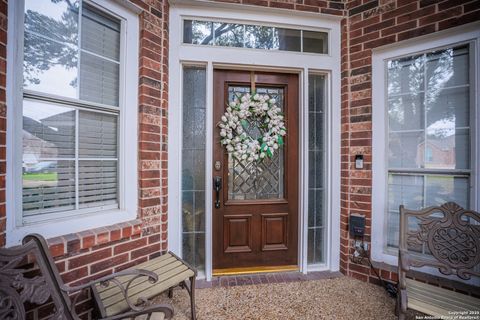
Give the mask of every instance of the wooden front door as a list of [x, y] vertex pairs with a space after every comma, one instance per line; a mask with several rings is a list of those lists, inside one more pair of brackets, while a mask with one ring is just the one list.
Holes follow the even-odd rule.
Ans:
[[[214, 190], [216, 180], [221, 186], [220, 192], [212, 191], [213, 205], [218, 198], [219, 207], [213, 207], [213, 268], [214, 274], [226, 269], [237, 268], [257, 270], [262, 267], [297, 266], [298, 234], [298, 128], [299, 117], [298, 75], [290, 74], [216, 70], [214, 74], [214, 119], [213, 168]], [[279, 107], [283, 109], [288, 134], [284, 137], [285, 145], [275, 152], [273, 158], [266, 158], [261, 162], [252, 162], [240, 161], [229, 155], [220, 143], [220, 131], [217, 125], [225, 111], [227, 105], [235, 95], [250, 92], [252, 81], [258, 94], [266, 94], [276, 99]], [[250, 167], [255, 165], [255, 171]], [[253, 125], [251, 130], [255, 130]]]

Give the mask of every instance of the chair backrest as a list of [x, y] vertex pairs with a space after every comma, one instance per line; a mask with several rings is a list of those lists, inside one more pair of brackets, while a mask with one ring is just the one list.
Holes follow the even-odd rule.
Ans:
[[[26, 319], [25, 303], [29, 303], [35, 305], [44, 305], [50, 298], [54, 305], [54, 314], [52, 319], [62, 319], [70, 320], [79, 319], [72, 309], [72, 303], [68, 295], [60, 289], [63, 283], [58, 271], [50, 254], [45, 239], [39, 235], [34, 234], [26, 236], [23, 240], [23, 245], [11, 248], [0, 248], [0, 319]], [[35, 261], [35, 266], [28, 262], [29, 257], [33, 257]]]
[[[420, 255], [411, 255], [407, 263], [413, 267], [431, 266], [439, 269], [440, 272], [446, 275], [456, 274], [461, 279], [468, 280], [473, 276], [480, 277], [479, 267], [480, 263], [480, 213], [464, 209], [454, 202], [449, 202], [439, 206], [434, 206], [418, 211], [405, 209], [403, 204], [400, 208], [400, 233], [399, 250], [408, 251], [413, 247], [424, 247], [428, 248], [428, 254]], [[416, 228], [409, 228], [412, 224], [412, 220], [417, 223]]]

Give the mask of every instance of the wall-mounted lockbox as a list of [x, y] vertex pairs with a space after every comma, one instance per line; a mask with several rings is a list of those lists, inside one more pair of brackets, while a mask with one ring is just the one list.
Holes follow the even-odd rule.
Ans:
[[365, 232], [365, 216], [361, 214], [355, 213], [351, 213], [349, 219], [349, 231], [351, 236], [354, 237], [363, 237], [363, 236]]

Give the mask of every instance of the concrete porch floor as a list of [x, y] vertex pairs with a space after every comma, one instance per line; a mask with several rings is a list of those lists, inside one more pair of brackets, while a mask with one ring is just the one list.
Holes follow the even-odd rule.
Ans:
[[[389, 297], [382, 287], [357, 280], [350, 277], [346, 277], [338, 273], [320, 272], [307, 275], [296, 273], [270, 274], [249, 276], [223, 277], [214, 278], [212, 282], [199, 281], [196, 293], [197, 319], [202, 320], [211, 319], [218, 320], [263, 319], [267, 320], [282, 319], [353, 319], [357, 320], [366, 319], [379, 319], [383, 320], [396, 319], [394, 314], [395, 300]], [[164, 294], [157, 298], [157, 301], [172, 304], [175, 310], [174, 320], [190, 319], [189, 297], [186, 291], [176, 288], [172, 301]], [[266, 278], [267, 283], [263, 282]]]

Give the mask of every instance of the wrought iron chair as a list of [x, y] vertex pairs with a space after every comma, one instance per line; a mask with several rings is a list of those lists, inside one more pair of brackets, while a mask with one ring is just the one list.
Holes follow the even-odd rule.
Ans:
[[[452, 312], [469, 311], [480, 312], [480, 299], [407, 278], [406, 274], [413, 267], [422, 267], [426, 266], [436, 268], [442, 275], [454, 275], [463, 280], [469, 280], [480, 276], [479, 268], [480, 264], [480, 213], [464, 209], [452, 201], [441, 206], [435, 206], [417, 211], [405, 209], [403, 204], [400, 208], [400, 227], [398, 272], [399, 280], [397, 300], [397, 312], [400, 319], [404, 319], [408, 307], [438, 317], [452, 317]], [[416, 228], [411, 228], [412, 224]]]

